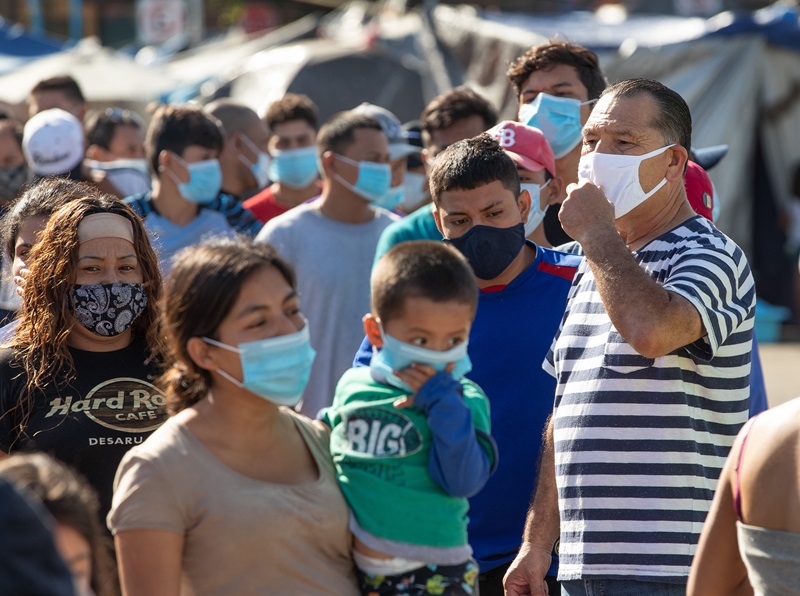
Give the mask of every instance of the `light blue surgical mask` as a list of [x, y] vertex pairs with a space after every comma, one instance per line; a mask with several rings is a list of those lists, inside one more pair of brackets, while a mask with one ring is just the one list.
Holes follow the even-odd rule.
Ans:
[[533, 101], [520, 107], [519, 116], [519, 121], [523, 124], [540, 129], [548, 142], [556, 159], [560, 159], [570, 153], [580, 142], [582, 129], [580, 109], [582, 105], [592, 104], [597, 100], [590, 100], [586, 102], [571, 98], [559, 97], [540, 92]]
[[375, 206], [383, 208], [390, 211], [394, 210], [402, 201], [404, 196], [404, 187], [402, 184], [395, 187], [390, 187], [386, 194], [379, 200], [373, 203]]
[[269, 170], [269, 177], [273, 180], [292, 188], [299, 189], [308, 187], [319, 175], [316, 146], [282, 151], [273, 152]]
[[358, 167], [358, 176], [354, 185], [349, 183], [337, 173], [334, 174], [339, 182], [363, 198], [371, 203], [376, 204], [385, 199], [385, 195], [389, 192], [391, 181], [391, 168], [389, 164], [383, 163], [364, 161], [359, 162], [338, 154], [335, 154], [336, 158]]
[[534, 183], [520, 183], [521, 190], [526, 190], [530, 193], [531, 205], [525, 225], [525, 236], [529, 237], [543, 221], [546, 212], [541, 207], [541, 191], [553, 180], [551, 179], [541, 186]]
[[403, 381], [395, 375], [395, 371], [400, 371], [414, 363], [427, 365], [440, 372], [444, 370], [449, 363], [454, 363], [452, 374], [457, 381], [472, 370], [471, 362], [467, 353], [469, 342], [465, 341], [446, 351], [439, 351], [431, 350], [403, 342], [386, 334], [381, 328], [381, 335], [383, 342], [383, 347], [373, 354], [370, 367], [384, 377], [388, 383], [409, 393], [413, 393], [413, 389]]
[[179, 193], [188, 201], [202, 205], [210, 202], [219, 194], [222, 183], [222, 174], [218, 159], [213, 159], [188, 163], [179, 158], [189, 172], [190, 180], [183, 184], [170, 172], [177, 185]]
[[257, 155], [255, 163], [251, 162], [245, 155], [240, 153], [239, 157], [240, 161], [249, 167], [253, 175], [259, 189], [264, 188], [270, 180], [269, 170], [270, 166], [270, 156], [266, 153], [260, 151], [256, 145], [247, 137], [242, 134], [241, 138], [251, 151]]
[[311, 346], [307, 321], [303, 328], [296, 333], [239, 344], [236, 348], [206, 337], [202, 338], [205, 342], [218, 347], [239, 353], [243, 372], [243, 380], [239, 381], [223, 370], [217, 369], [218, 373], [235, 385], [245, 389], [274, 404], [292, 407], [298, 405], [309, 379], [311, 370], [316, 353]]

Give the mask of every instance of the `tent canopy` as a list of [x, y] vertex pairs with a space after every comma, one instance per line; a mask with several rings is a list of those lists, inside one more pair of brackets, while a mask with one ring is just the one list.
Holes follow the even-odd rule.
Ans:
[[213, 97], [228, 96], [249, 106], [261, 114], [270, 103], [288, 92], [306, 94], [314, 99], [319, 109], [322, 122], [338, 111], [350, 109], [365, 101], [382, 106], [393, 112], [403, 121], [418, 118], [424, 106], [420, 72], [390, 55], [379, 51], [364, 51], [345, 46], [330, 40], [306, 40], [259, 52], [245, 63], [241, 73], [213, 93]]
[[167, 75], [140, 65], [127, 55], [107, 48], [100, 47], [96, 40], [86, 39], [74, 48], [35, 60], [10, 73], [0, 77], [0, 100], [12, 103], [24, 102], [30, 90], [38, 81], [49, 77], [68, 74], [78, 82], [87, 101], [108, 103], [115, 102], [127, 103], [134, 102], [147, 103], [178, 84]]

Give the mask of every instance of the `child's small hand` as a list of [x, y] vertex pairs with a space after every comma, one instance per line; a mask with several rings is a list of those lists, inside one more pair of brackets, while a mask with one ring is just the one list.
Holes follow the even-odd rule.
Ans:
[[31, 272], [27, 269], [24, 268], [19, 270], [19, 275], [14, 276], [13, 280], [16, 286], [15, 291], [16, 289], [17, 294], [22, 297], [24, 294], [24, 288], [26, 280], [30, 273]]
[[[421, 387], [431, 379], [437, 372], [435, 369], [428, 365], [413, 363], [410, 366], [400, 371], [396, 371], [395, 375], [411, 387], [414, 392], [412, 395], [400, 398], [393, 403], [394, 407], [399, 408], [404, 408], [411, 407], [414, 402], [414, 398]], [[449, 363], [444, 370], [450, 374], [454, 367], [454, 363]]]

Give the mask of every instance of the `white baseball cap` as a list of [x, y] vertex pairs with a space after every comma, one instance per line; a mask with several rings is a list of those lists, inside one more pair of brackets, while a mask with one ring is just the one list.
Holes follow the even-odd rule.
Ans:
[[72, 171], [84, 158], [84, 141], [83, 128], [79, 120], [70, 113], [58, 108], [52, 108], [41, 112], [30, 118], [24, 126], [22, 147], [25, 158], [32, 172], [40, 176], [59, 175]]
[[398, 118], [390, 111], [382, 107], [366, 102], [364, 102], [351, 111], [366, 115], [376, 120], [382, 128], [388, 139], [390, 158], [393, 161], [409, 155], [421, 152], [421, 148], [413, 145], [409, 143], [407, 134]]

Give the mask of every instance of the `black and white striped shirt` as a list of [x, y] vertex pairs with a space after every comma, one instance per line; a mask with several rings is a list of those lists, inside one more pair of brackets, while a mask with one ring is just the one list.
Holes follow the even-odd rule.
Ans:
[[564, 318], [543, 367], [557, 378], [554, 418], [555, 460], [561, 522], [559, 579], [566, 580], [585, 578], [619, 578], [685, 582], [724, 459], [747, 416], [755, 289], [747, 260], [740, 248], [704, 218], [696, 216], [633, 253], [640, 265], [659, 285], [688, 299], [699, 312], [708, 336], [658, 359], [642, 357], [620, 336], [608, 317], [589, 266], [584, 260], [573, 282]]

